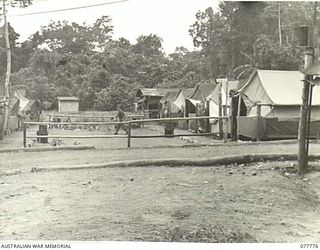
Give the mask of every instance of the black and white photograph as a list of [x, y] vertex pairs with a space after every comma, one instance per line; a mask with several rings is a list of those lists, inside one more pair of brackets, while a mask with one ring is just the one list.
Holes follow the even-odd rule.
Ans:
[[[0, 247], [5, 249], [42, 248], [73, 249], [72, 242], [179, 243], [216, 246], [220, 243], [255, 243], [261, 246], [271, 243], [296, 243], [295, 249], [318, 248], [320, 235], [320, 2], [310, 1], [128, 0], [0, 0]], [[46, 244], [29, 245], [25, 242], [46, 242]]]

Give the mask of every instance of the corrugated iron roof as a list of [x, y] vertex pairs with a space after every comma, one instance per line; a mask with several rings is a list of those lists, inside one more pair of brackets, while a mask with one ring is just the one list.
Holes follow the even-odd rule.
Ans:
[[137, 91], [141, 91], [142, 95], [145, 96], [155, 96], [160, 97], [164, 96], [167, 92], [178, 91], [180, 90], [178, 89], [171, 89], [155, 88], [140, 88], [138, 89], [137, 90]]
[[79, 98], [75, 97], [58, 97], [56, 98], [60, 101], [79, 101]]
[[162, 96], [163, 96], [167, 93], [169, 92], [178, 91], [178, 89], [169, 89], [157, 88], [158, 93]]
[[154, 88], [142, 88], [138, 89], [140, 90], [143, 96], [162, 96], [164, 95], [160, 94], [158, 90]]

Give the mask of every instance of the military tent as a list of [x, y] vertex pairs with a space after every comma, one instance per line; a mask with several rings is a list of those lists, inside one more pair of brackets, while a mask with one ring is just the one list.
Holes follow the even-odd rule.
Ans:
[[170, 117], [173, 115], [178, 113], [180, 109], [174, 102], [176, 98], [179, 93], [179, 91], [168, 91], [160, 100], [161, 111], [160, 112], [160, 117]]
[[181, 89], [176, 97], [175, 101], [174, 99], [174, 104], [179, 107], [185, 117], [186, 98], [188, 97], [193, 93], [194, 89], [190, 88], [186, 89]]
[[[287, 138], [296, 138], [298, 127], [303, 83], [304, 75], [298, 71], [256, 70], [250, 77], [246, 83], [240, 88], [237, 97], [237, 103], [241, 103], [241, 108], [239, 109], [240, 115], [237, 120], [237, 130], [238, 134], [246, 137], [264, 139]], [[313, 101], [311, 111], [312, 126], [310, 132], [313, 136], [320, 131], [319, 120], [320, 122], [320, 87], [314, 87], [313, 96]]]
[[[229, 110], [231, 101], [231, 98], [229, 92], [231, 91], [235, 91], [237, 90], [239, 85], [239, 81], [229, 81], [227, 82], [222, 84], [221, 89], [221, 103], [222, 107], [227, 107], [227, 115], [229, 114]], [[219, 95], [220, 89], [218, 85], [217, 85], [212, 93], [207, 97], [207, 101], [209, 101], [209, 115], [212, 116], [219, 116]]]
[[170, 104], [170, 112], [175, 116], [184, 116], [186, 97], [190, 96], [193, 91], [193, 89], [181, 89], [179, 90], [172, 90], [166, 93], [162, 99], [160, 101], [162, 108], [165, 102]]
[[[185, 116], [189, 117], [202, 116], [208, 116], [208, 112], [209, 110], [207, 101], [207, 97], [214, 91], [215, 85], [214, 83], [199, 83], [194, 89], [190, 96], [186, 98]], [[188, 129], [191, 130], [207, 132], [209, 128], [209, 126], [208, 121], [201, 120], [201, 121], [192, 120], [188, 122]]]
[[196, 110], [197, 105], [201, 104], [205, 106], [206, 106], [206, 101], [208, 96], [214, 91], [215, 85], [212, 83], [199, 83], [194, 89], [190, 96], [186, 97], [186, 116], [193, 116], [190, 114], [196, 114], [197, 110], [197, 108]]
[[[222, 116], [226, 116], [230, 115], [230, 106], [231, 100], [230, 91], [237, 91], [239, 84], [240, 84], [238, 80], [234, 80], [230, 81], [224, 82], [221, 85], [221, 89], [217, 84], [213, 92], [207, 97], [209, 112], [209, 116], [214, 117], [215, 117], [219, 116], [219, 100], [220, 88], [221, 90], [221, 108], [226, 111], [225, 115], [222, 111]], [[210, 119], [210, 122], [212, 126], [211, 131], [214, 132], [218, 132], [218, 119]]]
[[35, 100], [29, 99], [26, 96], [26, 88], [23, 86], [13, 86], [12, 89], [12, 98], [17, 98], [19, 101], [19, 111], [16, 113], [25, 116], [25, 118], [33, 120], [37, 120], [39, 118], [41, 107], [39, 102]]

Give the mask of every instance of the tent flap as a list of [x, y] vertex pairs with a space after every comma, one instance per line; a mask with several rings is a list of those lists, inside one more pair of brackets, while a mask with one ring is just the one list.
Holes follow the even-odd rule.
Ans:
[[237, 127], [238, 132], [237, 130], [238, 135], [241, 135], [250, 138], [258, 138], [262, 139], [266, 138], [265, 129], [266, 131], [266, 120], [263, 118], [259, 117], [245, 117], [239, 116], [241, 117], [237, 117], [237, 122], [238, 126]]
[[[255, 139], [259, 138], [263, 140], [273, 139], [298, 138], [298, 133], [299, 119], [281, 120], [277, 118], [249, 117], [242, 116], [244, 117], [237, 117], [238, 126], [237, 131], [238, 135], [244, 136], [248, 138]], [[310, 130], [310, 136], [315, 139], [320, 133], [320, 120], [311, 121]]]

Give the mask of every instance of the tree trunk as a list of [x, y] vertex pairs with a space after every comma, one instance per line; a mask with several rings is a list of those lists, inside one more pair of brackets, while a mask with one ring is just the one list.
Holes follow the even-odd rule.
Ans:
[[278, 5], [278, 24], [279, 40], [279, 44], [281, 48], [282, 45], [282, 39], [281, 24], [281, 2], [279, 2]]
[[3, 0], [3, 6], [4, 24], [5, 44], [6, 49], [7, 53], [7, 66], [5, 82], [4, 89], [5, 97], [5, 114], [3, 126], [3, 132], [7, 134], [9, 131], [8, 125], [9, 117], [10, 94], [10, 84], [11, 64], [11, 51], [9, 39], [8, 24], [6, 16], [5, 1], [6, 0]]

